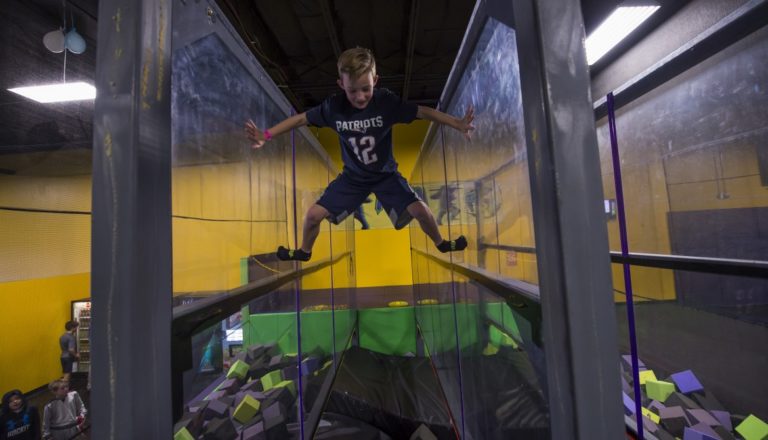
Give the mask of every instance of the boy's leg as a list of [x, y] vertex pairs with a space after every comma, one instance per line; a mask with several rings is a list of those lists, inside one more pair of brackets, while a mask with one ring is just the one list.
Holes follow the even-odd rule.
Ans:
[[422, 201], [416, 201], [407, 206], [407, 211], [412, 217], [417, 220], [421, 228], [428, 237], [433, 241], [436, 246], [441, 243], [443, 239], [439, 230], [438, 225], [433, 215], [426, 204]]
[[417, 220], [421, 228], [434, 243], [437, 248], [442, 252], [460, 251], [466, 248], [467, 244], [466, 238], [462, 235], [455, 240], [447, 241], [442, 238], [437, 224], [434, 217], [426, 204], [421, 201], [417, 201], [408, 205], [407, 209], [411, 216]]
[[320, 226], [323, 220], [328, 217], [329, 213], [325, 208], [317, 204], [315, 204], [310, 207], [305, 216], [303, 231], [302, 243], [300, 249], [306, 253], [310, 254], [320, 230]]
[[329, 214], [327, 210], [318, 204], [315, 204], [310, 207], [305, 216], [303, 227], [303, 231], [302, 242], [300, 248], [295, 250], [291, 250], [279, 245], [277, 252], [277, 257], [282, 260], [289, 260], [308, 261], [311, 257], [312, 248], [320, 230], [320, 226], [322, 222]]

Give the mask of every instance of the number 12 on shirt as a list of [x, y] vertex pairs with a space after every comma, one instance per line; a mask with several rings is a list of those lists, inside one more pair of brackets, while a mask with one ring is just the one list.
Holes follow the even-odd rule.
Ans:
[[353, 149], [354, 153], [358, 160], [366, 165], [376, 162], [378, 160], [377, 155], [373, 151], [375, 147], [375, 138], [372, 136], [364, 136], [359, 139], [359, 146], [358, 143], [358, 139], [353, 137], [348, 138], [348, 140]]

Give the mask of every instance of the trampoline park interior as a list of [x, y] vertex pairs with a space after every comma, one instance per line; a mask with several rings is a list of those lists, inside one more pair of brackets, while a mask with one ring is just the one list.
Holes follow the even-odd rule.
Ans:
[[[9, 1], [3, 13], [0, 172], [0, 307], [6, 310], [0, 377], [2, 392], [18, 387], [31, 396], [60, 374], [56, 342], [76, 300], [89, 300], [92, 322], [80, 349], [90, 353], [89, 436], [95, 439], [684, 439], [767, 439], [768, 431], [768, 0], [623, 1], [525, 0], [399, 0], [384, 2], [348, 0], [237, 1], [233, 0]], [[335, 60], [341, 50], [358, 45], [371, 48], [378, 59], [380, 87], [459, 117], [470, 104], [477, 113], [471, 140], [448, 128], [420, 121], [394, 127], [395, 156], [405, 177], [437, 216], [444, 237], [467, 236], [466, 251], [441, 254], [415, 222], [396, 232], [374, 199], [362, 206], [371, 228], [364, 230], [351, 216], [337, 226], [324, 221], [309, 263], [281, 262], [273, 255], [278, 245], [298, 246], [303, 215], [341, 170], [338, 141], [331, 130], [303, 127], [252, 150], [242, 128], [248, 117], [264, 128], [315, 105], [337, 90]], [[584, 39], [618, 7], [651, 5], [659, 10], [600, 61], [588, 60]], [[95, 84], [96, 99], [71, 103], [39, 104], [6, 89], [62, 79]], [[63, 53], [54, 53], [42, 36], [60, 27], [81, 32], [88, 49], [73, 50], [68, 32]]]

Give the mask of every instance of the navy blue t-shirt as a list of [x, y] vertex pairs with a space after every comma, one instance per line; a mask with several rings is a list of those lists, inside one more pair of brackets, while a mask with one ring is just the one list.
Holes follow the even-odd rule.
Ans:
[[397, 170], [397, 164], [394, 159], [392, 149], [392, 126], [397, 123], [409, 123], [416, 119], [418, 108], [417, 104], [405, 101], [387, 89], [374, 89], [372, 98], [365, 109], [354, 108], [343, 93], [330, 96], [319, 105], [306, 111], [306, 116], [310, 125], [321, 127], [329, 127], [335, 130], [339, 136], [345, 171], [360, 179], [376, 179], [383, 174], [391, 173]]

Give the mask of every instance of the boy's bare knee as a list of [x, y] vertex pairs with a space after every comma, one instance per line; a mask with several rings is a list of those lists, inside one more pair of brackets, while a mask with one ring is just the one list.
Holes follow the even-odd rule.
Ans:
[[409, 205], [407, 210], [412, 217], [419, 221], [426, 220], [431, 217], [431, 213], [426, 205], [422, 202], [415, 202]]
[[313, 205], [307, 212], [306, 217], [306, 221], [311, 224], [314, 225], [320, 224], [327, 216], [328, 214], [327, 210], [318, 205]]

